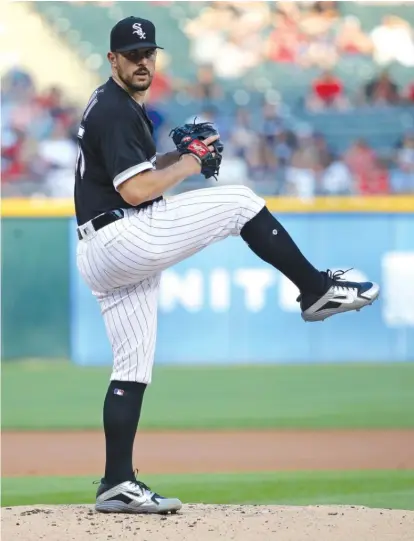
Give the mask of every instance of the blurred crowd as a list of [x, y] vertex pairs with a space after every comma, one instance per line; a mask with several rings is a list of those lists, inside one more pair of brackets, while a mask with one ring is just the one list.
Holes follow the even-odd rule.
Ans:
[[[196, 112], [198, 121], [209, 121], [215, 123], [225, 144], [225, 156], [220, 176], [220, 183], [246, 183], [265, 195], [293, 195], [304, 198], [323, 195], [414, 193], [414, 131], [402, 134], [401, 140], [385, 155], [380, 155], [363, 140], [356, 140], [345, 152], [338, 154], [323, 135], [314, 131], [309, 125], [293, 128], [286, 122], [277, 105], [264, 102], [259, 110], [240, 107], [233, 117], [221, 115], [218, 109], [211, 107]], [[55, 86], [39, 94], [29, 74], [14, 69], [4, 80], [2, 90], [2, 189], [3, 197], [21, 195], [44, 195], [52, 197], [71, 197], [73, 188], [73, 169], [77, 152], [76, 136], [81, 111], [66, 100], [61, 90]], [[156, 100], [148, 103], [149, 115], [153, 121], [159, 151], [171, 150], [171, 140], [167, 137], [172, 126], [165, 109], [159, 108]], [[195, 179], [199, 187], [203, 179]], [[185, 121], [193, 121], [193, 116]]]
[[414, 67], [414, 39], [413, 30], [409, 22], [392, 14], [384, 16], [380, 24], [368, 32], [364, 31], [358, 18], [352, 15], [341, 16], [341, 2], [329, 1], [309, 2], [230, 2], [211, 2], [202, 10], [197, 18], [191, 18], [183, 30], [191, 41], [191, 59], [198, 64], [211, 64], [217, 76], [225, 78], [236, 78], [241, 76], [251, 68], [265, 61], [296, 64], [304, 68], [315, 66], [324, 69], [332, 69], [341, 56], [362, 56], [372, 58], [379, 66], [395, 62], [407, 67]]
[[[235, 117], [230, 121], [213, 108], [206, 109], [198, 116], [198, 121], [210, 121], [216, 125], [225, 144], [225, 155], [220, 175], [220, 183], [236, 184], [241, 182], [266, 195], [294, 196], [305, 199], [320, 195], [330, 196], [351, 195], [398, 194], [414, 193], [414, 130], [403, 133], [399, 141], [385, 153], [379, 153], [363, 139], [356, 139], [345, 151], [340, 153], [330, 145], [326, 137], [307, 124], [296, 124], [295, 128], [279, 111], [279, 106], [264, 102], [260, 110], [251, 111], [246, 108], [239, 108]], [[253, 117], [260, 120], [253, 128]], [[163, 138], [160, 134], [160, 145], [162, 149]], [[191, 122], [193, 118], [188, 118], [186, 122]]]
[[[225, 2], [208, 2], [197, 18], [191, 18], [183, 30], [192, 43], [190, 48], [192, 60], [201, 67], [199, 76], [201, 96], [208, 97], [211, 93], [211, 81], [217, 78], [224, 80], [241, 78], [252, 69], [265, 63], [290, 64], [303, 68], [319, 68], [321, 72], [303, 100], [303, 104], [310, 112], [329, 108], [344, 110], [365, 104], [414, 104], [414, 81], [399, 89], [385, 69], [393, 62], [407, 68], [414, 68], [414, 32], [410, 22], [391, 14], [384, 16], [380, 24], [368, 32], [364, 31], [358, 18], [353, 15], [341, 16], [340, 6], [343, 2], [327, 1], [315, 2]], [[353, 94], [345, 90], [344, 80], [332, 73], [340, 58], [356, 59], [358, 57], [371, 59], [381, 73]], [[206, 78], [205, 72], [210, 72], [210, 79]]]
[[[263, 194], [299, 196], [389, 193], [414, 193], [414, 133], [403, 129], [399, 141], [390, 140], [388, 151], [380, 153], [363, 139], [357, 139], [339, 153], [324, 136], [309, 125], [292, 127], [281, 114], [281, 104], [269, 103], [263, 98], [261, 105], [239, 107], [231, 116], [221, 114], [220, 103], [224, 96], [223, 81], [231, 79], [237, 80], [262, 63], [294, 64], [304, 69], [311, 67], [319, 69], [319, 75], [302, 92], [301, 105], [306, 112], [357, 110], [359, 106], [376, 105], [391, 107], [408, 105], [414, 107], [414, 76], [410, 84], [400, 87], [387, 70], [388, 63], [396, 62], [407, 68], [414, 68], [414, 42], [413, 31], [408, 21], [394, 15], [384, 16], [380, 24], [367, 33], [354, 15], [341, 16], [341, 2], [205, 2], [196, 15], [188, 18], [181, 28], [190, 40], [190, 56], [198, 75], [195, 82], [178, 81], [165, 68], [169, 57], [160, 55], [159, 70], [154, 79], [147, 108], [154, 123], [156, 140], [160, 151], [170, 150], [169, 131], [173, 126], [169, 117], [177, 92], [185, 93], [193, 102], [198, 119], [212, 121], [217, 125], [225, 144], [225, 154], [219, 182], [250, 184]], [[77, 153], [76, 135], [81, 112], [58, 86], [38, 93], [33, 76], [16, 67], [2, 79], [1, 99], [2, 115], [2, 192], [4, 197], [20, 195], [44, 195], [52, 197], [71, 197], [73, 188], [73, 168]], [[347, 83], [334, 70], [339, 57], [370, 57], [379, 70], [350, 96]], [[203, 179], [194, 179], [201, 186]], [[104, 7], [112, 2], [100, 2]]]
[[79, 109], [67, 101], [60, 88], [54, 86], [43, 93], [37, 93], [33, 78], [23, 70], [15, 69], [2, 78], [1, 102], [2, 120], [1, 168], [2, 190], [3, 197], [20, 195], [25, 196], [42, 194], [53, 197], [64, 197], [71, 196], [73, 192], [73, 174], [77, 151], [77, 135], [79, 119]]
[[414, 105], [414, 80], [404, 88], [400, 88], [390, 75], [386, 69], [384, 69], [370, 80], [360, 87], [354, 95], [350, 96], [344, 88], [344, 82], [336, 75], [328, 70], [323, 72], [314, 80], [305, 97], [304, 104], [307, 110], [315, 112], [326, 110], [349, 110], [359, 106], [367, 105], [372, 106]]

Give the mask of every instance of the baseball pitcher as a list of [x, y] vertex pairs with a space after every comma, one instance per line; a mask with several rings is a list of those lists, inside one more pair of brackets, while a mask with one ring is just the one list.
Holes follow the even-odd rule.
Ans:
[[158, 47], [154, 23], [138, 17], [128, 17], [115, 24], [110, 35], [110, 51], [107, 55], [112, 74], [105, 83], [94, 91], [86, 107], [79, 127], [75, 187], [75, 203], [78, 235], [77, 260], [79, 272], [99, 303], [113, 354], [113, 370], [104, 403], [103, 418], [106, 446], [106, 467], [96, 497], [96, 510], [101, 512], [158, 513], [176, 512], [182, 505], [179, 499], [162, 497], [135, 477], [132, 460], [133, 447], [145, 391], [151, 380], [157, 329], [157, 303], [161, 272], [208, 246], [229, 236], [238, 236], [257, 256], [282, 273], [298, 287], [302, 318], [306, 321], [320, 321], [340, 313], [357, 310], [372, 303], [379, 296], [379, 286], [371, 282], [360, 283], [344, 281], [343, 272], [319, 271], [307, 260], [278, 219], [269, 212], [263, 199], [244, 186], [226, 186], [201, 189], [166, 198], [162, 194], [200, 171], [207, 179], [218, 175], [222, 159], [223, 145], [213, 125], [206, 123], [187, 124], [174, 130], [170, 134], [177, 150], [163, 155], [157, 154], [153, 138], [153, 127], [145, 107], [145, 97], [154, 76]]

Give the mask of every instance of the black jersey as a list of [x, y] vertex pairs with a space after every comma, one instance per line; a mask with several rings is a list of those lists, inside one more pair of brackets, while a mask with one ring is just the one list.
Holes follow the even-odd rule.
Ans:
[[143, 171], [156, 168], [156, 149], [153, 137], [153, 126], [144, 108], [140, 105], [110, 77], [107, 82], [94, 91], [85, 109], [78, 132], [78, 151], [75, 174], [75, 207], [77, 222], [80, 226], [103, 212], [120, 208], [132, 208], [133, 206], [125, 202], [118, 191], [120, 185], [133, 176]]

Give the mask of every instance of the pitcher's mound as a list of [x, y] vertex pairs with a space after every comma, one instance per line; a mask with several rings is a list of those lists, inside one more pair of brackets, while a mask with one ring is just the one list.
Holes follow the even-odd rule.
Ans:
[[133, 541], [211, 541], [222, 540], [261, 541], [273, 540], [280, 541], [414, 541], [414, 511], [376, 509], [348, 506], [312, 506], [304, 507], [236, 505], [195, 505], [185, 505], [178, 514], [165, 516], [153, 515], [109, 515], [97, 514], [90, 505], [68, 506], [42, 506], [2, 508], [2, 533], [5, 540], [81, 541], [86, 540]]

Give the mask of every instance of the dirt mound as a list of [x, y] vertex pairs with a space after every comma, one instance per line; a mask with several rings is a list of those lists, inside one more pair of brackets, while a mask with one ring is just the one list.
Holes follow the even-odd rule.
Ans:
[[206, 505], [185, 505], [179, 514], [167, 516], [119, 515], [104, 515], [95, 513], [91, 506], [46, 506], [2, 508], [2, 533], [5, 540], [37, 541], [43, 539], [49, 541], [81, 541], [91, 539], [98, 541], [132, 540], [153, 541], [211, 541], [215, 540], [266, 541], [350, 541], [414, 541], [414, 511], [375, 509], [345, 506], [311, 506], [307, 507]]

